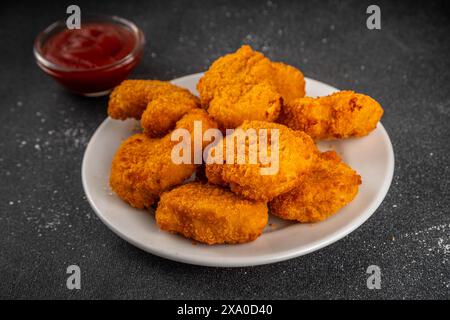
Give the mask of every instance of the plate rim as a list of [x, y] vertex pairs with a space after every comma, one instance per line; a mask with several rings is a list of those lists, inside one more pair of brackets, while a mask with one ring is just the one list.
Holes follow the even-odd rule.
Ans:
[[[241, 267], [262, 265], [269, 264], [291, 259], [305, 255], [330, 245], [340, 240], [351, 233], [358, 228], [371, 217], [381, 204], [386, 196], [393, 180], [395, 165], [395, 158], [391, 140], [384, 126], [379, 122], [377, 127], [387, 143], [388, 157], [387, 166], [388, 174], [384, 178], [382, 188], [378, 191], [377, 196], [366, 210], [349, 224], [315, 241], [306, 248], [295, 248], [288, 250], [282, 251], [276, 254], [272, 253], [242, 258], [238, 261], [231, 259], [227, 259], [219, 261], [211, 261], [209, 257], [204, 257], [187, 253], [181, 254], [172, 254], [163, 250], [158, 250], [158, 247], [152, 247], [143, 244], [135, 240], [124, 233], [112, 223], [107, 218], [96, 205], [89, 190], [87, 183], [87, 156], [93, 147], [93, 142], [108, 123], [110, 121], [115, 121], [108, 116], [97, 128], [88, 143], [83, 156], [81, 168], [81, 175], [83, 190], [90, 206], [98, 217], [111, 231], [124, 240], [144, 251], [166, 259], [193, 265], [212, 267]], [[170, 82], [186, 81], [190, 78], [200, 77], [203, 73], [202, 72], [183, 76], [172, 80]], [[329, 87], [338, 90], [340, 90], [330, 85], [317, 80], [305, 77], [305, 80]]]

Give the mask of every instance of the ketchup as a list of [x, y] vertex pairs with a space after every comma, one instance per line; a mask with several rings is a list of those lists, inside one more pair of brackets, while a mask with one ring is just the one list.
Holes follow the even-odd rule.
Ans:
[[106, 21], [83, 22], [80, 29], [71, 29], [64, 28], [47, 36], [42, 35], [38, 36], [35, 46], [35, 52], [38, 64], [42, 69], [70, 91], [89, 96], [99, 96], [107, 93], [114, 87], [122, 82], [139, 62], [143, 52], [144, 38], [142, 32], [129, 22], [133, 27], [128, 27], [123, 24]]
[[127, 56], [133, 49], [136, 43], [136, 40], [130, 31], [120, 26], [108, 23], [89, 23], [83, 25], [81, 29], [66, 29], [50, 37], [44, 45], [43, 50], [44, 57], [57, 65], [70, 68], [87, 69], [105, 66], [113, 63]]

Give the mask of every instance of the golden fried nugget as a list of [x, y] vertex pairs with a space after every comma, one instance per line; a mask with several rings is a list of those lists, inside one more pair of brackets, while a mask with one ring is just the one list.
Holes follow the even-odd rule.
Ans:
[[[152, 101], [160, 97], [175, 94], [172, 98], [175, 98], [174, 105], [167, 106], [167, 100], [164, 101], [164, 105], [159, 107], [155, 106], [158, 108], [157, 112], [161, 111], [165, 106], [170, 109], [174, 109], [177, 116], [182, 113], [173, 123], [171, 122], [172, 127], [177, 120], [185, 113], [186, 109], [190, 109], [194, 105], [198, 105], [198, 99], [194, 96], [186, 89], [174, 85], [168, 82], [155, 80], [126, 80], [114, 89], [110, 95], [108, 106], [108, 114], [111, 118], [123, 120], [129, 118], [141, 119], [142, 115]], [[150, 126], [150, 120], [145, 123]], [[155, 129], [159, 133], [162, 129]], [[182, 106], [177, 105], [182, 101]], [[151, 132], [150, 127], [147, 131]]]
[[350, 91], [341, 91], [325, 97], [313, 98], [307, 97], [298, 99], [291, 104], [284, 104], [282, 108], [278, 122], [287, 126], [295, 130], [300, 130], [305, 132], [315, 139], [335, 139], [365, 136], [375, 129], [383, 113], [383, 109], [378, 102], [368, 96]]
[[[253, 129], [259, 136], [261, 129], [267, 129], [268, 137], [268, 144], [266, 148], [261, 148], [261, 139], [256, 142], [252, 142], [248, 139], [242, 140], [235, 139], [235, 135], [229, 135], [224, 138], [223, 143], [224, 149], [223, 153], [225, 158], [226, 152], [226, 145], [234, 139], [234, 149], [238, 150], [240, 144], [245, 146], [245, 159], [244, 163], [238, 164], [238, 152], [234, 153], [234, 161], [231, 163], [227, 160], [225, 164], [211, 163], [207, 160], [206, 172], [209, 182], [221, 185], [229, 185], [232, 191], [246, 198], [262, 201], [269, 201], [277, 196], [294, 188], [301, 174], [310, 169], [318, 151], [313, 141], [309, 136], [302, 132], [292, 130], [282, 125], [278, 124], [260, 121], [246, 121], [243, 125], [237, 128], [246, 132]], [[250, 161], [250, 146], [256, 144], [258, 151], [258, 160], [253, 165]], [[272, 129], [278, 132], [278, 145], [277, 156], [271, 152], [272, 144], [274, 143]], [[270, 164], [262, 162], [260, 157], [264, 151], [267, 151], [268, 158], [275, 160]], [[262, 174], [261, 168], [277, 168], [278, 170], [272, 170], [267, 174]]]
[[148, 104], [148, 96], [150, 92], [157, 92], [166, 91], [171, 86], [167, 82], [155, 80], [124, 80], [121, 84], [114, 88], [110, 95], [108, 105], [108, 114], [111, 118], [124, 120], [128, 118], [134, 118], [139, 120], [141, 117]]
[[155, 215], [157, 224], [164, 230], [182, 235], [210, 245], [228, 243], [242, 243], [255, 240], [262, 232], [268, 221], [268, 209], [265, 203], [244, 199], [221, 187], [197, 182], [193, 182], [178, 187], [162, 194]]
[[333, 151], [321, 153], [312, 170], [302, 175], [296, 188], [277, 197], [269, 203], [272, 215], [273, 214], [284, 219], [292, 220], [296, 220], [303, 223], [310, 223], [324, 220], [352, 201], [358, 192], [358, 187], [361, 183], [361, 177], [352, 169], [347, 165], [341, 161], [340, 157]]
[[160, 95], [149, 102], [147, 107], [142, 115], [141, 121], [141, 125], [145, 133], [152, 137], [158, 137], [164, 135], [174, 128], [176, 123], [183, 115], [200, 106], [198, 98], [194, 96], [190, 93], [184, 90], [180, 91], [174, 90]]
[[[113, 160], [110, 177], [110, 185], [113, 191], [121, 198], [134, 207], [139, 208], [146, 208], [153, 204], [162, 192], [173, 186], [180, 184], [195, 172], [195, 164], [175, 164], [172, 160], [171, 154], [173, 146], [179, 142], [171, 141], [170, 133], [161, 139], [153, 139], [144, 134], [135, 134], [124, 141], [119, 148]], [[202, 121], [202, 130], [203, 132], [210, 128], [217, 128], [216, 123], [207, 115], [206, 111], [199, 109], [195, 109], [181, 118], [177, 123], [176, 128], [183, 128], [192, 133], [194, 129], [194, 121]]]
[[250, 46], [244, 45], [234, 53], [228, 54], [216, 60], [205, 74], [200, 80], [197, 86], [200, 96], [201, 106], [208, 107], [215, 94], [223, 87], [229, 85], [244, 85], [255, 84], [263, 82], [268, 82], [273, 73], [272, 65], [269, 59], [265, 58], [263, 54], [252, 50]]
[[292, 66], [279, 62], [273, 62], [272, 65], [275, 70], [275, 73], [272, 79], [278, 91], [281, 95], [285, 103], [289, 103], [297, 99], [305, 97], [305, 82], [304, 77], [301, 71]]
[[209, 105], [208, 112], [213, 119], [218, 122], [222, 130], [229, 128], [235, 128], [243, 123], [247, 119], [266, 121], [272, 122], [278, 118], [281, 107], [281, 96], [274, 90], [273, 86], [264, 83], [253, 85], [232, 85], [224, 86], [222, 90], [218, 91], [214, 98]]
[[[303, 74], [295, 68], [284, 64], [272, 62], [261, 53], [252, 50], [250, 46], [244, 45], [234, 53], [223, 56], [214, 62], [198, 83], [197, 88], [200, 94], [201, 105], [206, 108], [217, 121], [222, 128], [234, 128], [239, 125], [245, 120], [257, 120], [274, 121], [279, 112], [280, 97], [287, 101], [305, 96], [305, 84]], [[258, 88], [252, 89], [253, 85]]]

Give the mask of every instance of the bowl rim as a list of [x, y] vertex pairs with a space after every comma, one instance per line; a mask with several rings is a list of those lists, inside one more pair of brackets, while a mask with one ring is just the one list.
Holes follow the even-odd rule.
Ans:
[[66, 25], [66, 19], [62, 19], [54, 22], [47, 27], [41, 32], [37, 36], [34, 42], [33, 51], [35, 57], [38, 65], [41, 67], [49, 69], [53, 71], [66, 72], [87, 72], [108, 70], [114, 68], [130, 63], [138, 56], [139, 56], [143, 49], [145, 44], [145, 37], [141, 29], [137, 27], [134, 23], [124, 18], [114, 15], [90, 14], [84, 14], [83, 16], [82, 23], [99, 22], [113, 23], [114, 24], [124, 26], [130, 30], [134, 36], [136, 40], [135, 46], [133, 48], [125, 57], [106, 65], [92, 68], [73, 68], [59, 65], [45, 58], [42, 48], [44, 44], [53, 33], [57, 33], [58, 28]]

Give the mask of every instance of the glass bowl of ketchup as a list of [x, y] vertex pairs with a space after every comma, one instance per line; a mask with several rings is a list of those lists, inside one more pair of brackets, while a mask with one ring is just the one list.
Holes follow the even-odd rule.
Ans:
[[38, 65], [43, 71], [51, 76], [69, 91], [87, 96], [101, 96], [109, 93], [114, 87], [122, 82], [136, 66], [142, 57], [145, 40], [143, 33], [136, 25], [125, 19], [114, 16], [81, 16], [81, 29], [68, 29], [65, 20], [56, 21], [37, 36], [34, 46], [34, 53]]

